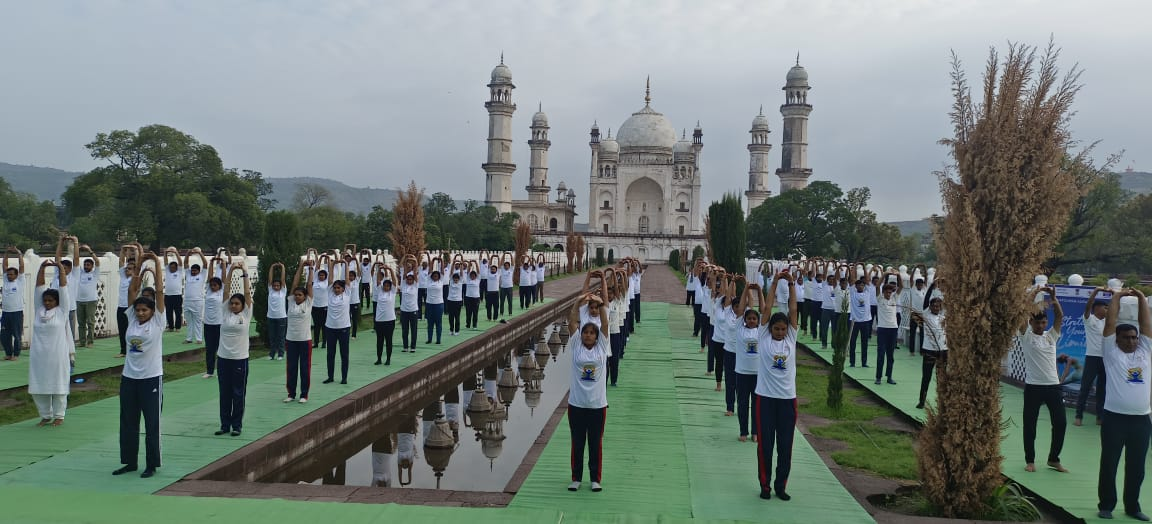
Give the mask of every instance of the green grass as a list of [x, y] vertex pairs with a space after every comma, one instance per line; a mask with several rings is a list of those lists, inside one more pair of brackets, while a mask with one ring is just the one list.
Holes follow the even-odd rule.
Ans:
[[[68, 409], [119, 395], [120, 371], [105, 370], [88, 375], [88, 379], [81, 390], [74, 389], [68, 396]], [[3, 401], [3, 407], [0, 411], [0, 426], [37, 418], [39, 416], [34, 402], [26, 387], [12, 393]], [[168, 361], [164, 362], [165, 382], [181, 379], [204, 372], [204, 364], [200, 359], [191, 361]]]
[[802, 357], [798, 360], [797, 371], [797, 392], [799, 397], [808, 400], [799, 407], [801, 412], [829, 419], [852, 421], [870, 421], [876, 418], [895, 414], [890, 410], [883, 407], [857, 403], [856, 399], [863, 397], [867, 394], [860, 389], [846, 386], [843, 391], [844, 401], [840, 409], [834, 410], [827, 406], [827, 375], [816, 371], [830, 369], [830, 367]]
[[848, 445], [848, 449], [831, 453], [833, 458], [839, 465], [868, 471], [889, 478], [916, 480], [918, 473], [912, 435], [883, 428], [871, 422], [838, 422], [827, 426], [818, 426], [810, 428], [812, 433], [820, 437], [838, 440]]

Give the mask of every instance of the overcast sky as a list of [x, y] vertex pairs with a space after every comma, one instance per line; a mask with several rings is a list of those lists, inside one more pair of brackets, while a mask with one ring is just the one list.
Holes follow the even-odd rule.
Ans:
[[812, 83], [809, 159], [816, 179], [873, 188], [872, 207], [883, 220], [919, 219], [941, 209], [934, 172], [947, 162], [946, 150], [935, 142], [950, 133], [949, 52], [955, 49], [977, 80], [989, 46], [1012, 40], [1043, 45], [1052, 33], [1064, 51], [1062, 66], [1079, 63], [1085, 71], [1072, 125], [1078, 139], [1101, 142], [1097, 156], [1126, 149], [1122, 166], [1152, 171], [1152, 66], [1151, 2], [1144, 0], [834, 0], [723, 2], [717, 0], [584, 2], [508, 1], [110, 1], [58, 2], [0, 1], [0, 161], [85, 171], [95, 166], [82, 147], [98, 132], [158, 123], [173, 126], [218, 149], [226, 166], [259, 170], [269, 177], [319, 176], [356, 186], [397, 187], [414, 178], [429, 190], [483, 201], [487, 83], [502, 50], [516, 85], [514, 198], [527, 198], [529, 122], [540, 101], [551, 123], [550, 184], [564, 181], [578, 192], [578, 212], [585, 215], [589, 167], [588, 131], [594, 119], [614, 129], [643, 104], [645, 76], [651, 75], [653, 107], [667, 115], [677, 129], [703, 124], [702, 168], [704, 205], [726, 191], [747, 189], [749, 127], [761, 104], [772, 122], [772, 168], [779, 167], [782, 85], [798, 51]]

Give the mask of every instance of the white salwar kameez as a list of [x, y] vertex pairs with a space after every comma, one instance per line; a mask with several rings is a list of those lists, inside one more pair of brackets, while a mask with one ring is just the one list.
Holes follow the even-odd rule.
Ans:
[[51, 310], [44, 309], [42, 297], [47, 286], [37, 287], [36, 297], [40, 297], [32, 321], [32, 337], [29, 350], [29, 381], [28, 390], [36, 404], [42, 420], [60, 420], [64, 418], [70, 383], [71, 362], [75, 351], [69, 322], [67, 307], [69, 300], [67, 287], [59, 289], [60, 296], [59, 305]]

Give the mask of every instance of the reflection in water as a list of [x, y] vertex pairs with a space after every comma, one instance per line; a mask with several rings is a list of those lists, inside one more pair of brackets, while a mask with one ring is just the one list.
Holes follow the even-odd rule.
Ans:
[[567, 391], [568, 377], [559, 368], [552, 373], [545, 372], [550, 360], [556, 362], [561, 349], [557, 326], [491, 362], [479, 372], [460, 377], [460, 382], [437, 395], [418, 413], [396, 415], [380, 425], [382, 433], [370, 447], [350, 457], [332, 457], [330, 470], [316, 483], [367, 486], [428, 488], [467, 491], [502, 491]]

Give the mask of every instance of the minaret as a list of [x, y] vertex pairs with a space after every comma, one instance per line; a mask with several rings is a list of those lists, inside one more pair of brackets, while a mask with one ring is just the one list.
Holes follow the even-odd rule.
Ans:
[[528, 192], [530, 201], [542, 204], [548, 204], [550, 189], [547, 179], [548, 163], [548, 151], [550, 144], [548, 137], [549, 127], [547, 117], [542, 111], [542, 103], [532, 118], [531, 129], [532, 138], [528, 142], [531, 151], [530, 162], [530, 179], [529, 184], [526, 188]]
[[751, 141], [747, 146], [750, 156], [749, 182], [748, 189], [745, 193], [748, 204], [748, 215], [766, 199], [772, 194], [768, 189], [769, 169], [768, 156], [772, 146], [769, 140], [770, 129], [768, 120], [763, 114], [763, 107], [761, 106], [759, 115], [754, 118], [750, 132], [751, 136]]
[[807, 101], [807, 93], [810, 89], [807, 72], [799, 63], [799, 54], [795, 65], [789, 71], [786, 78], [786, 84], [783, 89], [786, 93], [786, 103], [779, 108], [783, 117], [783, 133], [781, 155], [781, 166], [776, 172], [781, 182], [781, 193], [793, 189], [806, 188], [808, 179], [812, 173], [812, 169], [808, 167], [807, 146], [809, 115], [813, 108]]
[[511, 180], [516, 167], [512, 160], [512, 137], [511, 120], [516, 107], [512, 102], [511, 93], [515, 87], [512, 82], [510, 69], [503, 63], [502, 54], [500, 64], [493, 69], [491, 76], [491, 83], [487, 86], [490, 90], [490, 100], [484, 104], [489, 113], [489, 130], [487, 162], [482, 165], [486, 175], [485, 204], [495, 207], [501, 214], [511, 212]]

